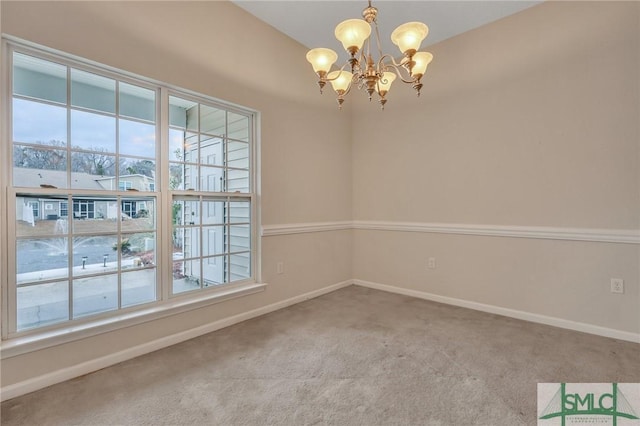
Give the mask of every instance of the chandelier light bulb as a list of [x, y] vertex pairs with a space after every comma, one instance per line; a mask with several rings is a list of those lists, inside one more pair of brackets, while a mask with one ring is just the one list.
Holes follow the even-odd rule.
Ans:
[[411, 56], [419, 49], [422, 42], [428, 34], [428, 27], [424, 23], [418, 22], [409, 22], [399, 26], [392, 32], [391, 37], [392, 42], [397, 45], [400, 51], [406, 56]]

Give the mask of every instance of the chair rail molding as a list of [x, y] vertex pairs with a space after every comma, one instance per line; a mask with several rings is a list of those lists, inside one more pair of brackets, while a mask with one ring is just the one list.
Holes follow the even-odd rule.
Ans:
[[266, 225], [262, 225], [262, 237], [281, 235], [308, 233], [344, 230], [352, 229], [353, 225], [353, 221], [335, 221], [331, 222], [323, 222], [301, 223], [286, 224]]
[[575, 241], [632, 244], [640, 244], [640, 229], [610, 229], [555, 227], [506, 225], [466, 224], [418, 222], [376, 221], [355, 220], [351, 221], [320, 222], [262, 225], [262, 237], [307, 233], [346, 230], [350, 229], [361, 230], [407, 232], [451, 234], [480, 236], [524, 238]]
[[353, 221], [353, 229], [410, 232], [452, 234], [486, 236], [544, 239], [578, 241], [635, 244], [640, 244], [640, 230], [626, 229], [611, 229], [577, 228], [530, 226], [469, 224], [432, 223], [412, 222], [368, 221]]

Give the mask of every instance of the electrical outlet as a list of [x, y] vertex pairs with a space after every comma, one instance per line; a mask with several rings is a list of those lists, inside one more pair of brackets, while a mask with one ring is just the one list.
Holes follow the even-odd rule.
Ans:
[[284, 264], [281, 260], [280, 262], [277, 262], [277, 274], [283, 274], [284, 272]]
[[428, 258], [427, 268], [430, 269], [435, 269], [436, 267], [436, 258], [432, 257]]
[[610, 283], [611, 287], [610, 291], [613, 293], [617, 293], [621, 294], [624, 293], [624, 281], [623, 279], [611, 278], [611, 279]]

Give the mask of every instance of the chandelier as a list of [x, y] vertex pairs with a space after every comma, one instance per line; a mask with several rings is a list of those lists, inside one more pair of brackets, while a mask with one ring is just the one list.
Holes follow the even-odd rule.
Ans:
[[[382, 53], [377, 21], [378, 9], [372, 6], [370, 1], [362, 13], [364, 19], [349, 19], [338, 24], [335, 30], [335, 35], [349, 55], [347, 62], [337, 70], [330, 70], [339, 57], [334, 50], [323, 48], [311, 49], [306, 56], [318, 78], [321, 94], [328, 81], [337, 94], [337, 100], [340, 110], [346, 96], [354, 85], [359, 89], [365, 88], [371, 101], [374, 92], [378, 93], [382, 110], [387, 101], [386, 96], [393, 82], [398, 78], [404, 83], [411, 84], [419, 97], [422, 86], [421, 79], [433, 57], [431, 53], [417, 51], [428, 33], [428, 26], [420, 22], [408, 22], [397, 27], [391, 35], [391, 40], [399, 49], [404, 56], [399, 63], [390, 55]], [[375, 35], [379, 58], [376, 62], [371, 53], [371, 36], [372, 26], [375, 31]]]

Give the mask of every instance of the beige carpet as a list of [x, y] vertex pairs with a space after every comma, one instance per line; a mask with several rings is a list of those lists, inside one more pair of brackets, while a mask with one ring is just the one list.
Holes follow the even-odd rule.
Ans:
[[640, 345], [569, 331], [353, 286], [120, 364], [80, 378], [2, 403], [1, 425], [262, 425], [267, 424], [300, 425], [536, 425], [536, 383], [541, 382], [640, 382]]

